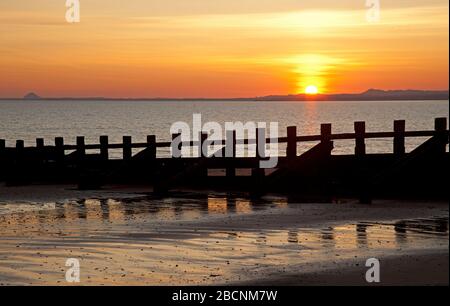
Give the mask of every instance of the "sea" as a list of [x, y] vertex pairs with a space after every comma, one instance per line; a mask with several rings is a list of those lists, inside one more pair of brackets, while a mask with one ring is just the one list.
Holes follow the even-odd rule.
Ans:
[[[365, 121], [367, 132], [380, 132], [393, 131], [393, 120], [406, 120], [406, 130], [432, 130], [434, 126], [434, 119], [438, 117], [449, 117], [449, 101], [328, 101], [324, 102], [270, 101], [189, 101], [81, 100], [1, 100], [0, 105], [0, 139], [5, 139], [7, 146], [14, 146], [16, 140], [24, 140], [26, 146], [33, 146], [38, 138], [44, 138], [47, 145], [53, 145], [55, 137], [64, 137], [65, 144], [75, 144], [76, 136], [84, 136], [87, 144], [98, 143], [100, 135], [108, 135], [110, 143], [120, 143], [123, 136], [132, 136], [133, 142], [146, 142], [146, 135], [156, 135], [158, 141], [169, 141], [171, 137], [170, 129], [175, 122], [185, 122], [192, 127], [194, 114], [201, 114], [202, 123], [215, 122], [225, 128], [225, 122], [234, 122], [277, 123], [279, 136], [286, 136], [286, 127], [297, 126], [298, 135], [314, 135], [320, 133], [320, 123], [331, 123], [333, 133], [353, 133], [355, 121]], [[367, 153], [387, 153], [392, 151], [392, 139], [370, 139], [367, 143]], [[354, 150], [354, 141], [335, 141], [334, 154], [351, 154]], [[408, 152], [418, 146], [425, 139], [412, 138], [405, 141]], [[168, 149], [162, 148], [157, 155], [169, 154]], [[113, 152], [112, 156], [119, 157], [121, 152]]]

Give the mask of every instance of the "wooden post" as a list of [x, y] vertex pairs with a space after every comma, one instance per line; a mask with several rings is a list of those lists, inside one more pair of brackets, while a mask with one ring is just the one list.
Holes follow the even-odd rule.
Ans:
[[16, 143], [16, 159], [19, 160], [23, 159], [24, 155], [24, 141], [22, 140], [17, 140]]
[[[6, 149], [6, 141], [4, 139], [0, 139], [0, 167], [4, 168], [3, 167], [3, 160], [6, 154], [5, 155]], [[3, 177], [0, 173], [0, 180]]]
[[44, 147], [44, 139], [42, 138], [37, 138], [36, 141], [36, 148], [39, 150], [37, 151], [41, 151]]
[[234, 161], [235, 156], [236, 158], [236, 131], [234, 130], [228, 130], [226, 133], [226, 140], [225, 157], [230, 158], [228, 162], [227, 161], [226, 173], [226, 177], [231, 178], [235, 177], [236, 173], [235, 169], [233, 165]]
[[[172, 134], [172, 135], [171, 154], [172, 158], [181, 158], [182, 154], [182, 140], [181, 138], [182, 134], [180, 133], [176, 133]], [[180, 139], [177, 141], [174, 140], [178, 138]]]
[[225, 146], [226, 144], [225, 153], [225, 157], [233, 158], [236, 157], [236, 143], [237, 145], [236, 138], [236, 131], [232, 130], [228, 130], [227, 132], [226, 130], [226, 141]]
[[147, 138], [147, 145], [148, 155], [151, 160], [156, 159], [157, 148], [156, 145], [156, 136], [154, 135], [148, 135]]
[[130, 136], [123, 136], [123, 160], [126, 161], [131, 160], [132, 156], [132, 137]]
[[405, 120], [395, 120], [394, 123], [394, 145], [393, 143], [394, 149], [394, 155], [401, 155], [405, 154]]
[[209, 147], [206, 142], [207, 142], [208, 135], [209, 134], [205, 132], [201, 132], [200, 135], [200, 145], [199, 149], [200, 151], [199, 153], [200, 157], [204, 158], [208, 157], [208, 151]]
[[361, 121], [362, 122], [356, 122], [354, 123], [355, 137], [355, 155], [358, 156], [362, 156], [366, 154], [365, 138], [365, 134], [366, 130], [365, 122]]
[[446, 151], [446, 146], [448, 141], [447, 126], [447, 118], [436, 118], [435, 121], [435, 137], [437, 138], [438, 142], [438, 152], [441, 153], [445, 153]]
[[0, 139], [0, 159], [3, 156], [6, 150], [6, 141], [4, 139]]
[[108, 136], [104, 135], [105, 136], [100, 136], [100, 156], [101, 160], [106, 161], [109, 159], [109, 153], [108, 149], [109, 144], [109, 140]]
[[76, 139], [76, 144], [77, 150], [76, 148], [79, 157], [84, 157], [86, 153], [85, 146], [85, 140], [84, 136], [78, 136]]
[[45, 149], [44, 146], [44, 139], [42, 138], [37, 138], [36, 141], [36, 153], [35, 157], [41, 161], [42, 160], [43, 160], [45, 155], [44, 154]]
[[331, 140], [332, 126], [331, 124], [321, 124], [321, 142], [323, 143], [328, 142]]
[[17, 140], [16, 143], [16, 149], [19, 150], [23, 150], [24, 148], [24, 141], [22, 140]]
[[207, 161], [209, 145], [208, 144], [208, 133], [204, 132], [200, 132], [200, 145], [199, 150], [201, 162], [200, 165], [201, 165], [200, 170], [200, 175], [203, 177], [208, 177], [208, 170]]
[[266, 145], [266, 132], [264, 128], [257, 128], [256, 131], [256, 156], [258, 159], [262, 159], [266, 157], [266, 151], [265, 153]]
[[297, 134], [297, 127], [295, 126], [289, 126], [291, 127], [287, 127], [287, 150], [286, 152], [288, 159], [293, 159], [297, 157], [297, 138], [296, 140]]
[[64, 147], [64, 141], [63, 137], [56, 137], [55, 140], [55, 160], [58, 162], [62, 162], [64, 159], [65, 154]]
[[[260, 193], [258, 192], [258, 188], [261, 182], [261, 178], [265, 176], [265, 169], [260, 168], [260, 163], [259, 161], [264, 158], [265, 158], [265, 129], [261, 128], [257, 128], [256, 131], [256, 157], [257, 163], [256, 167], [252, 169], [252, 175], [255, 179], [255, 181], [256, 193]], [[263, 145], [262, 143], [262, 147], [260, 143], [262, 139]]]

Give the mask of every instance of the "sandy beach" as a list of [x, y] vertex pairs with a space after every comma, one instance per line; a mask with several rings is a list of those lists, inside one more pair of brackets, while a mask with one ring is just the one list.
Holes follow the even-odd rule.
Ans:
[[367, 258], [378, 258], [381, 264], [381, 285], [448, 285], [448, 202], [424, 202], [379, 200], [370, 205], [361, 205], [357, 201], [344, 199], [333, 203], [295, 203], [284, 197], [272, 195], [257, 201], [248, 199], [245, 195], [208, 192], [176, 192], [166, 198], [153, 197], [149, 188], [127, 188], [113, 186], [97, 191], [77, 191], [74, 186], [42, 186], [6, 187], [0, 186], [0, 285], [70, 285], [65, 278], [67, 258], [75, 258], [80, 261], [81, 281], [75, 285], [369, 285], [365, 279]]

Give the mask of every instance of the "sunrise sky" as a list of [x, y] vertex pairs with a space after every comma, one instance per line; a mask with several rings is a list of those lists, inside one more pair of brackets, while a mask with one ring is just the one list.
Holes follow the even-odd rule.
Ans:
[[110, 0], [81, 0], [81, 23], [71, 25], [65, 21], [65, 0], [0, 0], [0, 97], [20, 97], [31, 91], [47, 97], [73, 96], [142, 97], [248, 97], [275, 94], [303, 93], [308, 86], [316, 86], [321, 93], [361, 92], [369, 88], [394, 89], [448, 89], [448, 49], [449, 45], [448, 0], [381, 0], [381, 20], [377, 23], [367, 22], [365, 0]]

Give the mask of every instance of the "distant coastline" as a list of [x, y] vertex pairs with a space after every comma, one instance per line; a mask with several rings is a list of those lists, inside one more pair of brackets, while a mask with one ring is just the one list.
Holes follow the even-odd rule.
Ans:
[[41, 100], [58, 101], [133, 101], [390, 101], [441, 100], [449, 100], [449, 90], [436, 91], [430, 90], [388, 90], [370, 89], [364, 92], [353, 94], [325, 94], [309, 95], [305, 94], [277, 95], [262, 96], [258, 97], [238, 98], [168, 98], [164, 97], [152, 98], [119, 98], [97, 97], [54, 97], [48, 98], [39, 96], [34, 93], [29, 93], [22, 98], [0, 98], [0, 100], [18, 100], [37, 101]]

